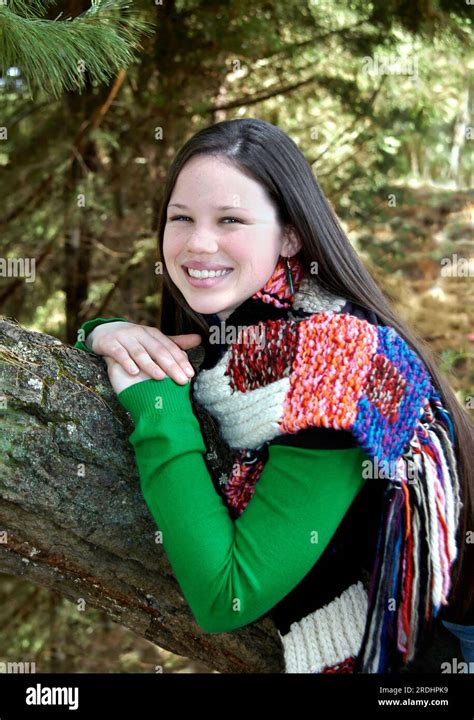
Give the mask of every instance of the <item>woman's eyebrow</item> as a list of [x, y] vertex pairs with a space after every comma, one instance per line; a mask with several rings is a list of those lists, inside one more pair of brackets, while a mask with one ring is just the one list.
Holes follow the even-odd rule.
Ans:
[[[244, 208], [240, 206], [229, 205], [225, 205], [223, 206], [219, 206], [215, 208], [215, 209], [223, 211], [226, 210], [230, 209], [235, 211], [240, 210], [246, 210], [250, 212], [251, 211], [246, 208]], [[174, 206], [183, 209], [190, 209], [186, 205], [178, 203], [173, 203], [168, 205], [168, 207], [170, 207]]]

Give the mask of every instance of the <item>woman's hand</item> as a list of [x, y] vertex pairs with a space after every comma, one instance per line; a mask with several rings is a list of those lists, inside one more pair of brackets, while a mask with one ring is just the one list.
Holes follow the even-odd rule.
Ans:
[[107, 361], [112, 359], [121, 367], [123, 374], [119, 373], [118, 369], [108, 362], [109, 378], [111, 373], [118, 386], [122, 386], [128, 377], [129, 385], [147, 378], [161, 380], [167, 376], [184, 385], [195, 373], [184, 350], [197, 346], [201, 343], [201, 336], [196, 333], [167, 336], [154, 327], [125, 322], [104, 324], [95, 328], [90, 335], [90, 347], [96, 354], [103, 355]]
[[107, 364], [109, 380], [116, 394], [118, 394], [129, 386], [147, 379], [155, 379], [146, 373], [142, 371], [133, 376], [126, 372], [120, 364], [111, 357], [105, 356], [104, 358]]

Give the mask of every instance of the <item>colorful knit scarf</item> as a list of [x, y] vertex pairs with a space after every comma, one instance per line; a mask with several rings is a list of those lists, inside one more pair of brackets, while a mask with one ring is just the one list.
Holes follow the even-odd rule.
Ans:
[[265, 463], [267, 444], [276, 436], [314, 427], [349, 430], [368, 456], [385, 487], [374, 566], [367, 592], [367, 610], [360, 645], [350, 665], [332, 672], [390, 672], [396, 656], [398, 664], [411, 662], [442, 605], [448, 604], [452, 567], [457, 555], [456, 535], [462, 506], [454, 450], [454, 434], [451, 420], [423, 362], [393, 328], [372, 324], [344, 310], [347, 300], [325, 290], [315, 277], [309, 276], [295, 255], [290, 260], [294, 281], [293, 295], [286, 280], [284, 260], [280, 259], [268, 283], [249, 301], [281, 309], [283, 316], [246, 325], [244, 335], [228, 345], [215, 366], [200, 371], [194, 382], [194, 398], [217, 422], [221, 437], [235, 453], [234, 469], [221, 483], [223, 495], [236, 516], [241, 514], [251, 499]]

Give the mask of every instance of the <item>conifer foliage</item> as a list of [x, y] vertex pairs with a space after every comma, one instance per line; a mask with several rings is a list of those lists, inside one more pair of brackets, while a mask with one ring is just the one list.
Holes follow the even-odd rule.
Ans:
[[135, 59], [134, 51], [140, 48], [139, 35], [153, 32], [151, 23], [143, 20], [129, 10], [130, 0], [91, 0], [90, 6], [77, 17], [63, 17], [62, 11], [53, 20], [44, 17], [56, 0], [0, 0], [0, 76], [6, 77], [11, 68], [21, 68], [21, 73], [31, 92], [42, 91], [57, 98], [66, 90], [84, 90], [88, 79], [92, 84], [103, 82], [129, 66]]

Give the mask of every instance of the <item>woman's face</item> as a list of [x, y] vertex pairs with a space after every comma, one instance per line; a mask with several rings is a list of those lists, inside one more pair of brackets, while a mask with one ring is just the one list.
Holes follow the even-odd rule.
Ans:
[[[276, 211], [260, 184], [222, 160], [209, 156], [194, 156], [181, 170], [169, 201], [163, 243], [164, 260], [171, 279], [181, 292], [192, 309], [200, 314], [216, 314], [224, 321], [238, 306], [261, 288], [272, 275], [280, 255], [291, 256], [302, 246], [293, 233], [285, 233], [277, 220]], [[228, 274], [216, 278], [198, 279], [189, 276], [185, 266], [195, 262], [207, 267], [216, 265], [231, 270]]]

